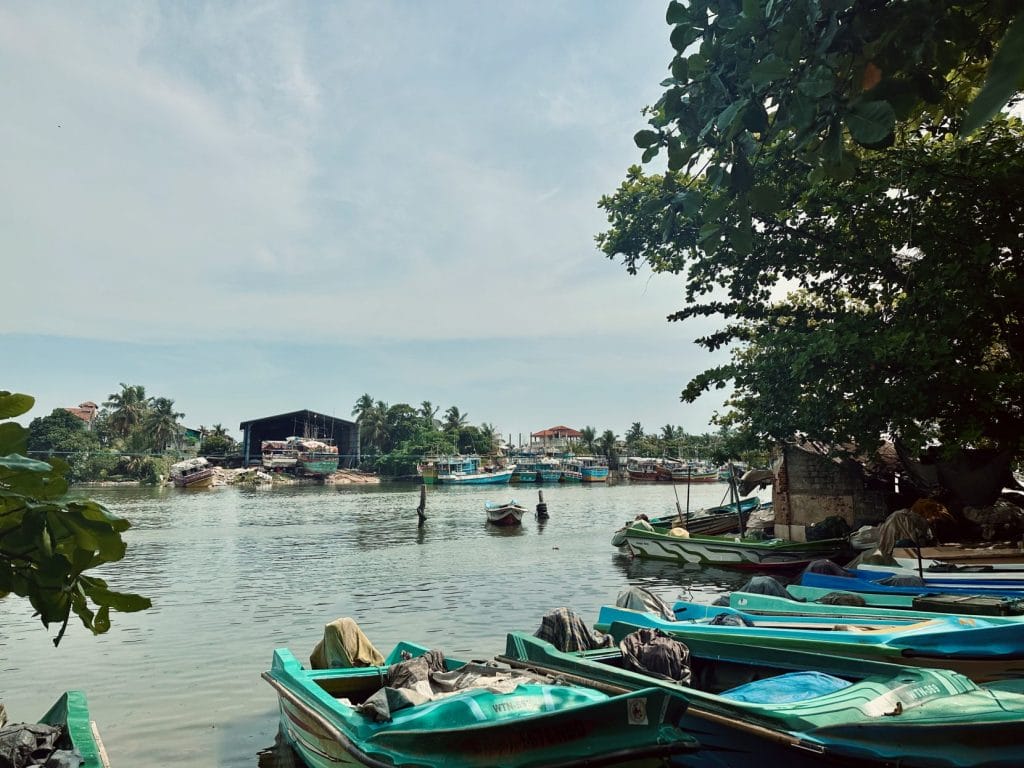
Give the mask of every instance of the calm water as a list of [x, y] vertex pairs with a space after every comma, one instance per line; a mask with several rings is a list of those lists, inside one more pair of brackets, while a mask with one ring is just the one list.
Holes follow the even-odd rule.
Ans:
[[[142, 593], [154, 600], [153, 609], [137, 614], [114, 614], [112, 631], [96, 638], [73, 622], [59, 648], [51, 646], [57, 628], [43, 629], [23, 599], [1, 602], [0, 649], [4, 685], [0, 695], [12, 721], [36, 720], [65, 689], [84, 689], [115, 768], [186, 765], [252, 768], [260, 764], [259, 753], [273, 747], [277, 730], [276, 696], [259, 675], [269, 664], [273, 647], [288, 646], [304, 660], [322, 635], [324, 623], [351, 615], [384, 654], [400, 639], [418, 641], [454, 656], [487, 658], [503, 651], [506, 630], [535, 630], [544, 612], [567, 605], [592, 623], [601, 604], [611, 603], [626, 585], [643, 585], [670, 602], [682, 594], [704, 602], [745, 582], [746, 576], [719, 570], [687, 571], [673, 565], [628, 560], [609, 545], [613, 531], [637, 513], [666, 514], [675, 510], [671, 485], [545, 486], [550, 519], [541, 524], [530, 514], [521, 529], [499, 529], [485, 523], [483, 501], [517, 499], [532, 511], [537, 502], [537, 488], [428, 488], [426, 526], [417, 527], [418, 486], [406, 485], [367, 487], [298, 487], [255, 490], [230, 487], [201, 490], [122, 488], [89, 489], [88, 493], [131, 522], [126, 560], [103, 574], [115, 588]], [[691, 487], [691, 509], [723, 503], [725, 484]], [[686, 486], [677, 486], [681, 503], [686, 506]]]

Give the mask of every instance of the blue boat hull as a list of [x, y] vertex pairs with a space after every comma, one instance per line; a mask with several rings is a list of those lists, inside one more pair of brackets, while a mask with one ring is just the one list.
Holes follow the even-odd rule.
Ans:
[[850, 571], [853, 575], [848, 577], [806, 572], [801, 575], [800, 585], [842, 591], [908, 595], [919, 595], [927, 593], [970, 594], [997, 595], [1007, 597], [1024, 597], [1024, 591], [1002, 582], [978, 583], [973, 582], [969, 584], [941, 582], [926, 578], [924, 586], [895, 586], [878, 583], [888, 575], [874, 571], [859, 571], [854, 569]]

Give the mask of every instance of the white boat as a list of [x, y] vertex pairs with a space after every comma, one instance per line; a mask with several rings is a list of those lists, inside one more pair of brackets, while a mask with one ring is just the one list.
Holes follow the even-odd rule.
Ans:
[[170, 469], [170, 476], [173, 483], [176, 487], [193, 488], [209, 487], [213, 482], [215, 474], [214, 469], [204, 457], [197, 457], [173, 464]]
[[509, 526], [520, 525], [524, 514], [527, 510], [517, 503], [515, 499], [512, 499], [506, 503], [500, 504], [489, 501], [485, 501], [485, 509], [488, 522], [500, 526]]

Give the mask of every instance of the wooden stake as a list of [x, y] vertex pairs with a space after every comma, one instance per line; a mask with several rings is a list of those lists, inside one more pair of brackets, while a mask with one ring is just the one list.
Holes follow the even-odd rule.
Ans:
[[538, 519], [547, 519], [549, 516], [546, 503], [544, 502], [543, 491], [539, 489], [538, 493], [539, 497], [539, 502], [536, 508], [536, 515]]
[[426, 519], [425, 511], [426, 503], [426, 485], [420, 485], [420, 500], [418, 508], [417, 506], [418, 525], [422, 527]]

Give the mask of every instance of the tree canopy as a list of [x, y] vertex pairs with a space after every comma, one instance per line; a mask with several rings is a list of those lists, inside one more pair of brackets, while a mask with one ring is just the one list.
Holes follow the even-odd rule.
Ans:
[[35, 402], [31, 396], [4, 391], [0, 393], [0, 593], [27, 597], [44, 626], [61, 624], [53, 644], [59, 645], [72, 613], [96, 635], [109, 630], [111, 610], [130, 612], [150, 608], [150, 600], [138, 595], [111, 590], [106, 581], [87, 572], [122, 559], [127, 549], [121, 535], [131, 525], [94, 500], [67, 497], [67, 463], [55, 457], [43, 462], [27, 458], [28, 430], [9, 420], [29, 411]]
[[804, 436], [871, 447], [884, 434], [918, 445], [935, 440], [951, 445], [1019, 446], [1024, 430], [1022, 235], [1023, 132], [1017, 120], [984, 121], [1017, 95], [1024, 72], [1021, 7], [1011, 2], [800, 0], [776, 2], [696, 1], [668, 4], [674, 54], [664, 96], [648, 110], [650, 127], [635, 136], [646, 162], [665, 151], [668, 171], [648, 176], [634, 166], [617, 192], [600, 200], [612, 227], [597, 238], [606, 256], [621, 257], [631, 273], [640, 266], [685, 275], [687, 305], [669, 319], [715, 316], [725, 320], [721, 329], [697, 341], [711, 350], [734, 344], [732, 361], [695, 377], [682, 393], [689, 402], [710, 388], [734, 387], [730, 412], [717, 420], [763, 440]]

